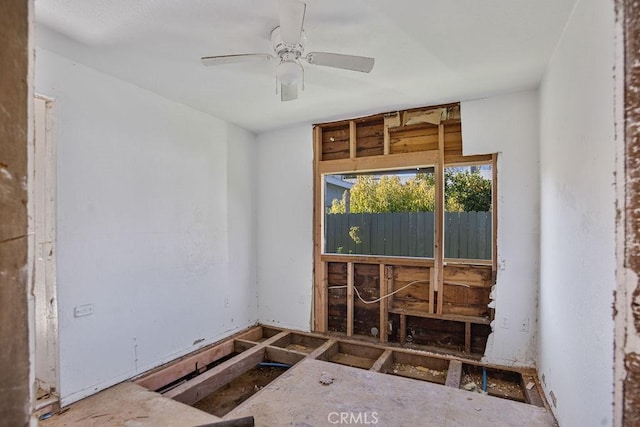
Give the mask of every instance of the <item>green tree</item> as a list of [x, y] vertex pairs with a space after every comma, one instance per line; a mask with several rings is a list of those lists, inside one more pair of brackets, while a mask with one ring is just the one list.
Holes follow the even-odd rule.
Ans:
[[333, 214], [345, 214], [346, 212], [346, 204], [347, 190], [345, 190], [342, 195], [342, 197], [340, 200], [336, 199], [332, 200], [331, 206], [328, 211], [328, 213]]
[[[385, 175], [378, 177], [371, 175], [359, 175], [350, 191], [350, 213], [414, 212], [435, 211], [435, 179], [433, 174], [419, 173], [403, 182], [398, 175]], [[471, 211], [490, 211], [491, 205], [491, 181], [483, 178], [477, 170], [472, 172], [450, 169], [445, 172], [445, 209], [450, 212]], [[347, 192], [345, 191], [341, 199], [334, 199], [327, 213], [334, 214], [346, 213], [346, 204]]]
[[486, 212], [491, 211], [491, 203], [492, 199], [491, 192], [491, 181], [483, 177], [478, 170], [471, 171], [449, 171], [445, 172], [445, 193], [446, 197], [445, 204], [447, 211], [468, 211]]

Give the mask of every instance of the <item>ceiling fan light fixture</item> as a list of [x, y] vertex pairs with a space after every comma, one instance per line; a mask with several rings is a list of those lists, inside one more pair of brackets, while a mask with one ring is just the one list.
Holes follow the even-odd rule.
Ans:
[[302, 79], [302, 75], [303, 71], [301, 64], [295, 61], [291, 60], [285, 60], [280, 63], [277, 68], [276, 72], [278, 80], [283, 84], [288, 85], [292, 85], [300, 83]]

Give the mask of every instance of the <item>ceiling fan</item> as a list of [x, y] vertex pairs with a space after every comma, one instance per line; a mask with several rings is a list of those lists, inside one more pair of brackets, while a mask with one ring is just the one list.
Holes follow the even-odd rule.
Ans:
[[278, 59], [279, 63], [276, 72], [277, 82], [280, 86], [281, 101], [288, 101], [298, 99], [298, 84], [303, 83], [304, 71], [301, 62], [301, 58], [310, 64], [350, 70], [367, 73], [373, 68], [375, 58], [324, 52], [312, 52], [304, 54], [305, 35], [303, 28], [306, 7], [305, 3], [298, 0], [280, 0], [279, 7], [279, 21], [280, 25], [272, 30], [271, 39], [275, 55], [266, 53], [239, 54], [201, 57], [201, 61], [206, 66], [214, 66], [234, 63], [267, 61]]

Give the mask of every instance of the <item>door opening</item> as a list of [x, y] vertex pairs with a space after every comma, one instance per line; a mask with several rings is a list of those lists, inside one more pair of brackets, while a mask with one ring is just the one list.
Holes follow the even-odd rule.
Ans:
[[32, 174], [33, 184], [32, 189], [33, 207], [34, 261], [35, 338], [35, 359], [37, 394], [36, 411], [58, 404], [59, 398], [58, 337], [58, 325], [56, 279], [56, 215], [55, 211], [56, 189], [56, 154], [55, 143], [52, 133], [52, 119], [53, 103], [51, 99], [37, 95], [34, 99], [34, 128], [33, 167]]

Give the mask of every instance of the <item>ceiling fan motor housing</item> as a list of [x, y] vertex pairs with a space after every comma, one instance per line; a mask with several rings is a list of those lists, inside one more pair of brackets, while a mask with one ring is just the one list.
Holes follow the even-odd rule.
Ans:
[[304, 45], [306, 38], [304, 31], [301, 31], [301, 37], [296, 45], [291, 45], [284, 42], [281, 37], [280, 32], [280, 27], [278, 26], [271, 31], [271, 40], [275, 54], [280, 57], [282, 61], [297, 61], [301, 57], [304, 50]]

